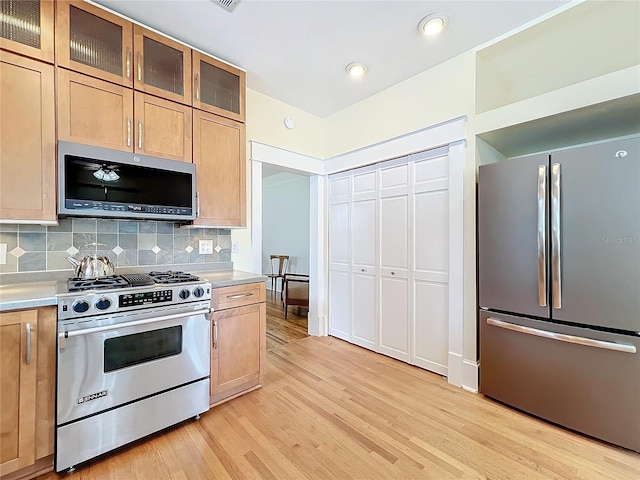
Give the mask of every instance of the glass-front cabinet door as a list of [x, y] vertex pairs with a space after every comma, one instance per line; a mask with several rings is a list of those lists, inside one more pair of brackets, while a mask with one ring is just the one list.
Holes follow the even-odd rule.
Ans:
[[133, 83], [133, 27], [131, 22], [82, 1], [58, 1], [56, 9], [56, 49], [58, 65], [85, 74], [125, 86], [131, 87]]
[[191, 48], [139, 26], [135, 24], [134, 29], [135, 63], [135, 76], [134, 89], [165, 98], [182, 104], [191, 105]]
[[0, 0], [0, 48], [12, 51], [19, 54], [52, 63], [54, 59], [54, 5], [53, 0]]
[[193, 50], [193, 76], [194, 84], [193, 107], [220, 115], [238, 121], [245, 122], [245, 72]]

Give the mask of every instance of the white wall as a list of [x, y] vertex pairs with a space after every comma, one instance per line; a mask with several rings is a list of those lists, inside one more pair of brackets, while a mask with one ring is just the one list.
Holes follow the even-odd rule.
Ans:
[[309, 273], [309, 252], [310, 240], [309, 230], [310, 207], [309, 200], [310, 190], [309, 177], [285, 172], [281, 172], [264, 178], [262, 194], [262, 272], [270, 272], [270, 265], [269, 254], [284, 254], [290, 256], [290, 263], [289, 272], [302, 273]]

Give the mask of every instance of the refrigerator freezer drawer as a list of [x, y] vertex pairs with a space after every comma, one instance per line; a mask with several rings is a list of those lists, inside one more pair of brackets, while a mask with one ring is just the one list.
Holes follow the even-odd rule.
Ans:
[[535, 415], [564, 426], [640, 453], [640, 338], [554, 324], [548, 322], [480, 311], [480, 390], [486, 395]]

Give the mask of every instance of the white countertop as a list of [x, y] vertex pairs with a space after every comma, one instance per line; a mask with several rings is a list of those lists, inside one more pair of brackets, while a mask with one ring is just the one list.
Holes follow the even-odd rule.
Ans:
[[[0, 286], [0, 312], [5, 311], [29, 308], [34, 308], [57, 305], [56, 290], [56, 281], [23, 283], [4, 285]], [[209, 271], [193, 271], [192, 273], [210, 282], [213, 288], [242, 284], [266, 281], [266, 277], [260, 274], [246, 272], [235, 270]]]

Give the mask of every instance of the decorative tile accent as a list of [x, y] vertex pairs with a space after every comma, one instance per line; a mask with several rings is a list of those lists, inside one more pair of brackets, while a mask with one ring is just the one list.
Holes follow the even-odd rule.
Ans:
[[69, 255], [75, 255], [79, 250], [73, 246], [72, 246], [65, 250]]
[[185, 249], [186, 252], [190, 254], [192, 251], [193, 253], [194, 248], [189, 245]]
[[9, 252], [12, 255], [17, 258], [19, 258], [26, 253], [25, 250], [24, 250], [18, 246], [19, 247], [16, 247]]
[[216, 253], [219, 253], [222, 249], [223, 248], [219, 246], [221, 245], [216, 245], [216, 247], [214, 249]]
[[124, 250], [118, 245], [112, 250], [116, 255], [120, 255]]
[[161, 250], [157, 245], [155, 246], [150, 250], [152, 251], [156, 254], [158, 254]]

